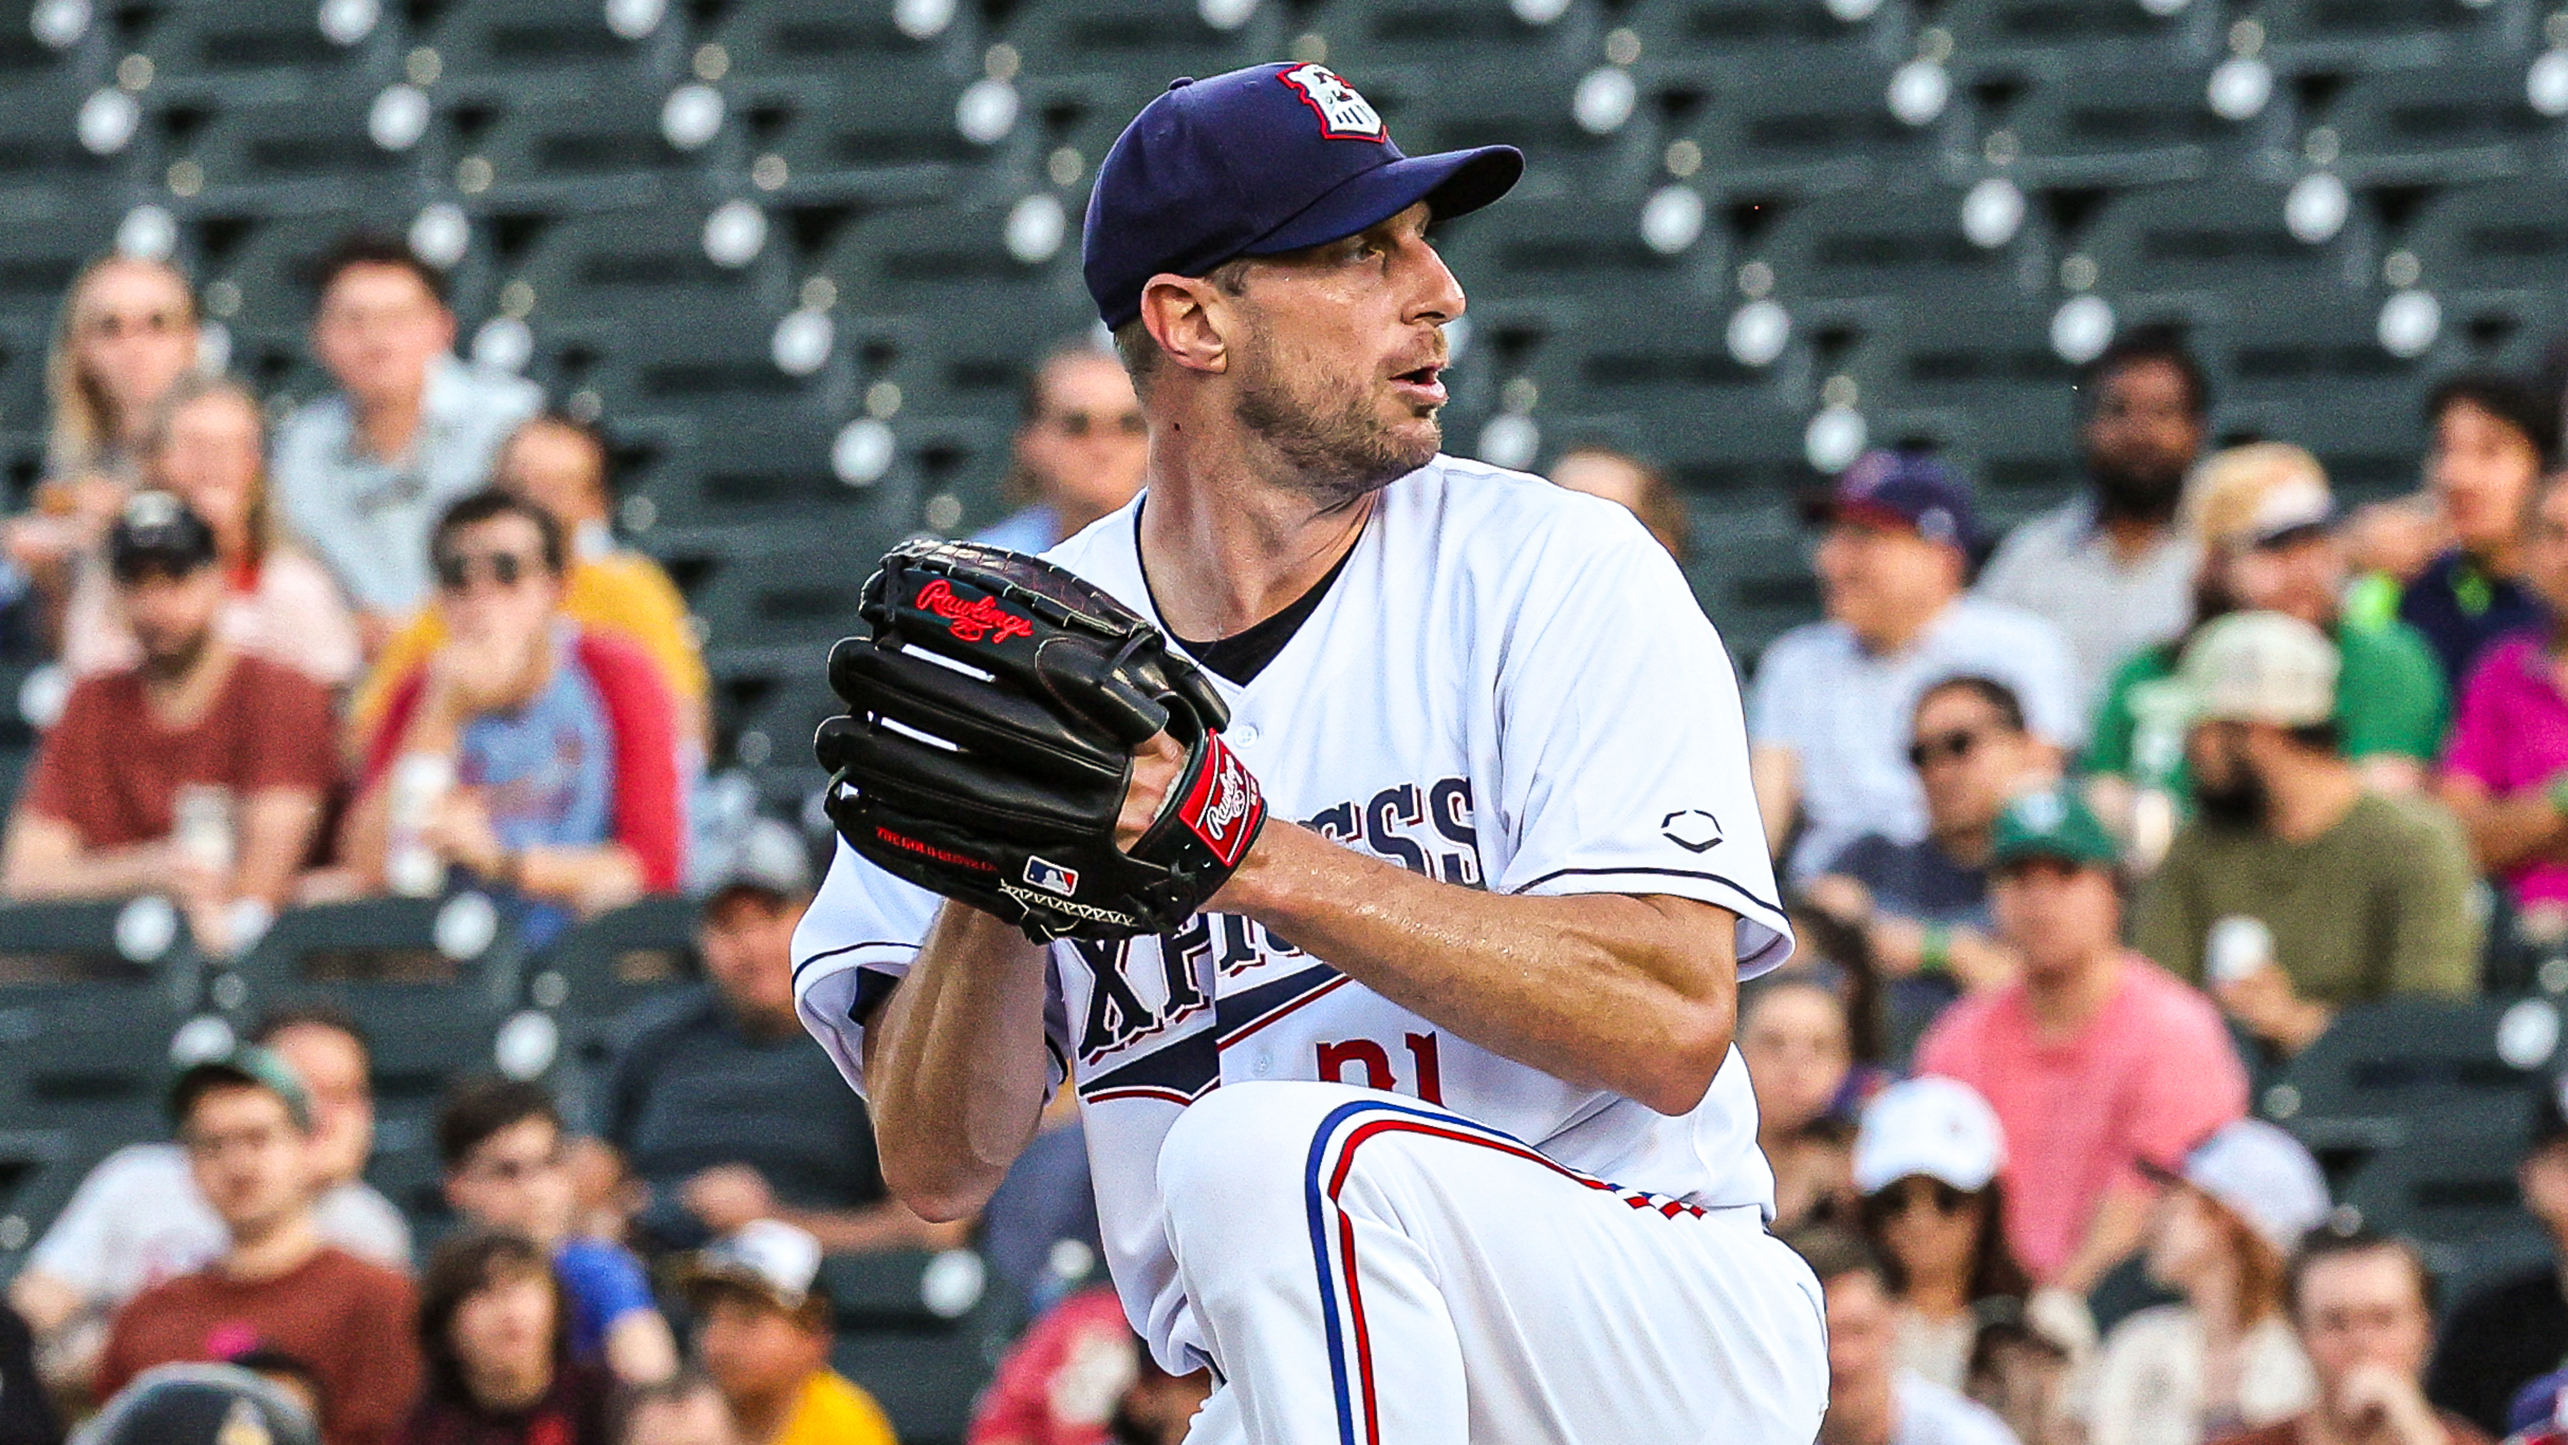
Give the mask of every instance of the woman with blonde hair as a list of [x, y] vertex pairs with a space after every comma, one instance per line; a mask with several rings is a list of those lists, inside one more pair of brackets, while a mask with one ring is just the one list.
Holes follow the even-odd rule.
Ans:
[[2145, 1257], [2150, 1276], [2183, 1295], [2183, 1302], [2140, 1310], [2113, 1327], [2097, 1360], [2089, 1416], [2089, 1445], [2192, 1445], [2290, 1418], [2314, 1404], [2317, 1383], [2285, 1310], [2288, 1262], [2304, 1236], [2324, 1222], [2331, 1208], [2324, 1180], [2310, 1154], [2278, 1127], [2253, 1119], [2232, 1121], [2191, 1152], [2161, 1196], [2151, 1219]]
[[[142, 473], [148, 484], [176, 495], [209, 525], [229, 586], [216, 633], [238, 647], [294, 667], [327, 686], [349, 682], [362, 661], [354, 617], [326, 568], [282, 536], [266, 489], [264, 415], [255, 397], [236, 379], [191, 375], [168, 389], [138, 444]], [[62, 660], [74, 676], [131, 666], [140, 653], [115, 604], [115, 590], [100, 559], [92, 554], [79, 563], [63, 625]]]
[[0, 528], [0, 550], [47, 598], [47, 631], [55, 626], [72, 582], [72, 562], [94, 547], [139, 478], [139, 443], [161, 399], [199, 360], [200, 326], [196, 300], [184, 275], [164, 261], [111, 254], [85, 266], [65, 295], [46, 366], [50, 411], [46, 473], [31, 511]]

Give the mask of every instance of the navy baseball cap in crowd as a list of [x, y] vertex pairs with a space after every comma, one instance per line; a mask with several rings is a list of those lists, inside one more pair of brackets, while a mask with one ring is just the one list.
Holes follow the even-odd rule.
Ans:
[[1864, 453], [1840, 475], [1832, 487], [1804, 498], [1802, 509], [1805, 520], [1817, 525], [1843, 520], [1862, 524], [1913, 530], [1926, 539], [1968, 551], [1976, 545], [1977, 531], [1970, 491], [1962, 479], [1935, 457], [1921, 452], [1879, 449]]
[[106, 548], [112, 573], [120, 579], [131, 581], [156, 566], [184, 574], [217, 560], [218, 547], [210, 528], [179, 498], [168, 492], [147, 489], [129, 498], [108, 534]]
[[1237, 257], [1279, 254], [1335, 241], [1368, 229], [1424, 200], [1438, 220], [1476, 210], [1505, 195], [1524, 171], [1521, 151], [1502, 145], [1409, 158], [1392, 142], [1380, 114], [1345, 80], [1317, 63], [1268, 63], [1204, 79], [1181, 78], [1148, 104], [1119, 137], [1100, 166], [1085, 219], [1082, 270], [1105, 325], [1117, 329], [1139, 316], [1142, 291], [1155, 274], [1200, 276]]

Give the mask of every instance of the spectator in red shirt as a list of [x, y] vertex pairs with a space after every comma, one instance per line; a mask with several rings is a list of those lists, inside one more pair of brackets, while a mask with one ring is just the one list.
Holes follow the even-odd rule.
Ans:
[[16, 899], [113, 898], [151, 892], [173, 892], [186, 908], [197, 943], [221, 952], [285, 901], [319, 823], [323, 795], [335, 777], [330, 698], [320, 685], [291, 667], [240, 651], [215, 626], [227, 593], [211, 529], [169, 493], [145, 491], [128, 502], [110, 534], [108, 549], [120, 605], [141, 653], [138, 664], [80, 680], [46, 739], [0, 852], [0, 888]]
[[170, 1279], [138, 1295], [117, 1314], [97, 1369], [96, 1392], [104, 1399], [156, 1364], [237, 1362], [261, 1355], [285, 1355], [307, 1366], [318, 1384], [323, 1445], [386, 1445], [418, 1390], [419, 1362], [412, 1339], [413, 1295], [406, 1277], [325, 1244], [315, 1223], [311, 1111], [302, 1083], [275, 1053], [253, 1046], [187, 1069], [173, 1089], [172, 1108], [196, 1183], [226, 1229], [226, 1252], [204, 1269]]
[[526, 927], [541, 934], [570, 917], [678, 887], [682, 861], [681, 782], [674, 705], [652, 660], [627, 642], [579, 630], [561, 615], [566, 558], [564, 536], [550, 514], [508, 494], [485, 490], [449, 507], [431, 537], [431, 554], [449, 640], [397, 687], [364, 749], [364, 788], [349, 820], [349, 858], [368, 877], [399, 892], [430, 896], [442, 889], [446, 870], [457, 867], [532, 904]]
[[2246, 1078], [2214, 1004], [2122, 944], [2114, 846], [2094, 817], [2072, 793], [2057, 788], [2020, 798], [2001, 815], [1992, 849], [1991, 900], [2000, 936], [2025, 962], [2019, 982], [1961, 999], [1927, 1035], [1918, 1051], [1917, 1070], [1972, 1084], [1997, 1111], [2007, 1143], [2005, 1223], [2016, 1256], [2042, 1285], [2082, 1296], [2140, 1243], [2158, 1188], [2143, 1172], [2144, 1164], [2170, 1170], [2197, 1141], [2246, 1110]]

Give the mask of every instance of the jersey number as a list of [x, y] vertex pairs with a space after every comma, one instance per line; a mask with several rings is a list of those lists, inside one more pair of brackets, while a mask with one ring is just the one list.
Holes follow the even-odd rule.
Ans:
[[[1401, 1092], [1389, 1050], [1382, 1044], [1368, 1038], [1316, 1043], [1316, 1073], [1322, 1081], [1348, 1083], [1385, 1092]], [[1409, 1033], [1403, 1039], [1413, 1065], [1415, 1081], [1414, 1096], [1432, 1104], [1442, 1105], [1440, 1066], [1437, 1035], [1430, 1033]], [[1349, 1077], [1350, 1064], [1360, 1069], [1362, 1077]]]

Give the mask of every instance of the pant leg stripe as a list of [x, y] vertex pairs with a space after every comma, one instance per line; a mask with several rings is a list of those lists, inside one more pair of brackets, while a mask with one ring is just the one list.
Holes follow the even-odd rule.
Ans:
[[[1338, 1204], [1357, 1148], [1367, 1139], [1386, 1133], [1414, 1133], [1490, 1149], [1533, 1163], [1591, 1189], [1612, 1194], [1634, 1210], [1658, 1213], [1667, 1218], [1702, 1217], [1706, 1211], [1683, 1201], [1617, 1186], [1564, 1166], [1509, 1136], [1450, 1114], [1366, 1099], [1341, 1106], [1325, 1117], [1315, 1133], [1306, 1173], [1306, 1199], [1342, 1445], [1358, 1445], [1358, 1418], [1363, 1445], [1381, 1445], [1378, 1405], [1368, 1331], [1362, 1305], [1352, 1219]], [[1342, 1329], [1336, 1285], [1343, 1278], [1347, 1320]], [[1329, 1249], [1327, 1217], [1337, 1218], [1338, 1248]], [[1347, 1334], [1352, 1332], [1354, 1360], [1350, 1367]]]

